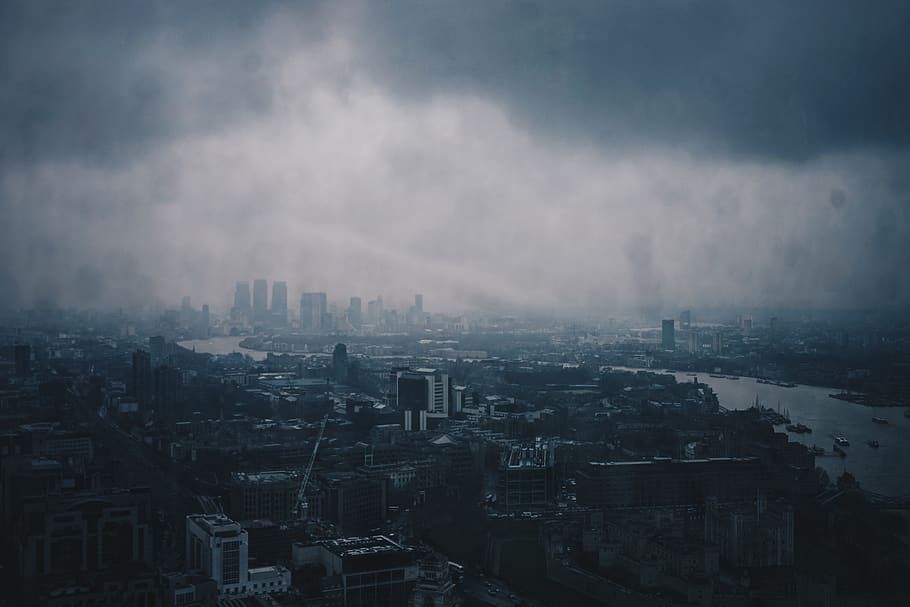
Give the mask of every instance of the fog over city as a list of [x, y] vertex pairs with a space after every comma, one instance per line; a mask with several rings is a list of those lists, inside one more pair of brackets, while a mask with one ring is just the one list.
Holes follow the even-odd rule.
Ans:
[[293, 299], [304, 290], [406, 301], [416, 292], [426, 293], [434, 310], [567, 308], [587, 312], [669, 307], [756, 306], [897, 309], [910, 304], [906, 269], [910, 256], [910, 77], [906, 3], [676, 3], [270, 3], [98, 3], [93, 6], [16, 1], [0, 7], [0, 282], [4, 305], [58, 304], [104, 308], [192, 298], [227, 306], [236, 280], [258, 277], [288, 281]]

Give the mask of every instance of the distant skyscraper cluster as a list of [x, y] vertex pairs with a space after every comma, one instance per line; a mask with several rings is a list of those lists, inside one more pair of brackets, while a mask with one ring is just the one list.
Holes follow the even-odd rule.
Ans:
[[424, 295], [419, 293], [414, 296], [414, 304], [404, 311], [390, 310], [384, 307], [382, 296], [367, 302], [365, 311], [362, 297], [354, 295], [349, 298], [347, 307], [343, 308], [330, 302], [327, 293], [322, 291], [304, 291], [300, 297], [297, 315], [292, 314], [288, 307], [288, 287], [285, 281], [272, 282], [271, 302], [268, 297], [268, 280], [260, 278], [251, 282], [242, 280], [236, 283], [230, 317], [232, 329], [242, 330], [258, 327], [278, 328], [292, 326], [304, 333], [318, 334], [335, 332], [354, 333], [367, 326], [368, 330], [380, 328], [384, 330], [419, 329], [427, 325], [428, 314], [424, 311]]
[[231, 319], [234, 324], [259, 326], [280, 327], [287, 325], [288, 321], [288, 306], [287, 283], [283, 281], [276, 281], [272, 283], [271, 303], [268, 294], [269, 289], [268, 280], [263, 278], [253, 280], [251, 293], [249, 281], [238, 281], [235, 287], [234, 304], [231, 310]]

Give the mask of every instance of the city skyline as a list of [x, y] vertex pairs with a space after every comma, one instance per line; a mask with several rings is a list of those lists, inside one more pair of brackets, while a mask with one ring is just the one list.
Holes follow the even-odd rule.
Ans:
[[366, 3], [153, 5], [130, 2], [59, 7], [35, 3], [7, 3], [3, 9], [4, 69], [0, 251], [4, 308], [52, 302], [62, 306], [115, 307], [192, 295], [196, 301], [219, 301], [236, 275], [308, 276], [306, 289], [340, 293], [398, 293], [418, 288], [452, 309], [509, 309], [761, 306], [903, 309], [910, 301], [904, 266], [910, 255], [906, 172], [910, 95], [904, 75], [908, 44], [894, 24], [907, 20], [905, 4], [809, 3], [805, 11], [786, 6], [688, 5], [528, 5], [431, 7]]
[[906, 603], [910, 562], [910, 296], [910, 3], [904, 1], [520, 0], [427, 2], [423, 0], [1, 0], [0, 5], [0, 532], [0, 607], [169, 606], [603, 607], [888, 606]]

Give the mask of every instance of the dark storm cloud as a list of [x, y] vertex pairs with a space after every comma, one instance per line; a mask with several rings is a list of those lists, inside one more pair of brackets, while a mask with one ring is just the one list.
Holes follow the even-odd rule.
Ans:
[[[352, 11], [366, 60], [388, 86], [417, 95], [472, 91], [499, 99], [530, 128], [607, 143], [648, 141], [788, 159], [805, 159], [821, 153], [867, 146], [905, 146], [910, 140], [910, 40], [904, 28], [910, 20], [910, 3], [895, 1], [865, 3], [840, 0], [801, 2], [367, 2]], [[244, 49], [250, 34], [267, 16], [281, 10], [293, 18], [300, 37], [315, 38], [330, 30], [337, 13], [315, 3], [259, 3], [236, 1], [172, 3], [140, 2], [6, 2], [0, 8], [0, 72], [4, 84], [0, 102], [3, 155], [9, 160], [39, 158], [51, 153], [94, 153], [113, 161], [154, 140], [173, 136], [183, 125], [174, 122], [167, 75], [135, 60], [147, 45], [158, 40], [190, 52], [202, 46], [226, 51], [221, 82], [212, 82], [210, 128], [268, 109], [269, 99], [255, 96], [260, 57]]]
[[239, 2], [2, 3], [0, 9], [0, 284], [11, 300], [111, 305], [191, 294], [195, 302], [226, 303], [233, 280], [262, 276], [288, 280], [292, 290], [326, 290], [338, 297], [423, 291], [441, 307], [530, 305], [574, 310], [715, 305], [899, 306], [910, 303], [910, 289], [903, 277], [910, 252], [906, 48], [900, 28], [909, 10], [900, 5], [667, 2], [553, 3], [257, 3]]
[[[117, 163], [147, 151], [150, 146], [185, 135], [185, 128], [212, 129], [268, 110], [268, 100], [256, 95], [264, 86], [257, 77], [258, 57], [247, 49], [249, 37], [269, 11], [269, 4], [238, 0], [177, 2], [170, 3], [129, 0], [98, 2], [50, 2], [42, 1], [0, 2], [0, 161], [17, 165], [73, 155], [87, 161]], [[224, 60], [215, 74], [205, 74], [209, 121], [187, 125], [179, 121], [169, 66], [149, 63], [143, 59], [150, 46], [166, 45], [187, 56], [204, 49], [219, 49]], [[318, 29], [306, 27], [309, 19], [301, 19], [301, 33], [318, 38]], [[300, 8], [300, 17], [308, 17], [308, 11]]]
[[899, 1], [865, 2], [838, 0], [819, 0], [810, 2], [419, 2], [371, 3], [370, 27], [364, 29], [375, 45], [375, 57], [385, 73], [418, 94], [427, 92], [428, 83], [441, 90], [479, 89], [506, 102], [519, 119], [559, 135], [570, 133], [608, 142], [649, 140], [678, 145], [697, 145], [704, 149], [801, 160], [827, 152], [869, 146], [905, 146], [910, 140], [910, 39], [905, 28], [910, 21], [910, 3]]

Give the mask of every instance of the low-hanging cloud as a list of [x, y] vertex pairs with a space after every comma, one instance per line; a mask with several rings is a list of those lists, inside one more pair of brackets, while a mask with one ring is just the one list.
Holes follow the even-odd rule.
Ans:
[[[538, 109], [559, 107], [546, 98], [520, 103], [521, 81], [505, 92], [498, 83], [471, 82], [473, 54], [451, 76], [425, 73], [428, 58], [416, 56], [396, 74], [393, 33], [368, 5], [339, 7], [270, 8], [211, 23], [213, 31], [165, 12], [145, 16], [151, 25], [136, 23], [132, 13], [119, 16], [134, 35], [117, 47], [117, 37], [105, 29], [96, 45], [78, 27], [57, 53], [87, 45], [81, 55], [27, 60], [21, 34], [6, 44], [18, 52], [4, 63], [7, 76], [38, 88], [8, 94], [2, 103], [18, 120], [3, 138], [1, 280], [17, 303], [42, 301], [103, 307], [176, 300], [183, 293], [219, 306], [228, 304], [233, 280], [262, 276], [290, 281], [292, 301], [301, 290], [326, 290], [339, 301], [352, 293], [402, 302], [413, 292], [425, 292], [432, 309], [521, 308], [606, 312], [622, 309], [721, 306], [895, 307], [910, 303], [903, 271], [910, 256], [905, 152], [899, 142], [834, 135], [812, 146], [770, 154], [762, 142], [750, 147], [735, 124], [726, 136], [719, 125], [703, 123], [695, 132], [645, 125], [647, 116], [589, 111], [580, 97], [566, 108], [598, 123], [586, 137], [574, 126], [542, 121]], [[65, 87], [61, 65], [86, 68], [69, 107]], [[434, 29], [429, 28], [408, 45], [399, 48], [418, 50]], [[676, 103], [685, 108], [698, 101], [684, 91]], [[629, 91], [634, 70], [617, 79]], [[574, 73], [560, 94], [572, 94]], [[59, 85], [41, 93], [42, 81]], [[110, 99], [95, 89], [108, 85]], [[439, 43], [463, 47], [444, 36]]]

